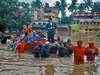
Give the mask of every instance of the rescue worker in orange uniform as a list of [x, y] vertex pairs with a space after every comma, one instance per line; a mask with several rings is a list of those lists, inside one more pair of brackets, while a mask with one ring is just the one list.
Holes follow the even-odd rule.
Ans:
[[86, 49], [85, 53], [87, 62], [88, 62], [88, 65], [87, 65], [89, 69], [88, 68], [88, 72], [91, 74], [89, 75], [92, 75], [94, 71], [95, 74], [97, 72], [96, 69], [95, 61], [96, 63], [95, 59], [96, 61], [96, 56], [100, 54], [99, 53], [98, 47], [97, 49], [93, 42], [89, 42], [89, 45]]
[[99, 51], [95, 46], [93, 42], [90, 42], [88, 47], [87, 47], [85, 52], [87, 60], [89, 63], [94, 63], [95, 62], [95, 58], [99, 53]]
[[76, 45], [73, 49], [74, 53], [74, 64], [73, 71], [71, 75], [84, 75], [84, 60], [85, 50], [85, 46], [84, 48], [83, 43], [80, 39], [78, 42], [77, 40], [77, 47]]
[[83, 43], [80, 39], [78, 42], [77, 40], [77, 46], [75, 46], [73, 52], [74, 50], [74, 62], [76, 65], [80, 64], [84, 64], [84, 59], [85, 51], [85, 47], [83, 47]]
[[[19, 56], [23, 56], [23, 55], [27, 54], [27, 53], [30, 47], [31, 49], [31, 46], [27, 43], [28, 39], [28, 35], [32, 34], [32, 31], [30, 34], [30, 31], [27, 26], [28, 25], [24, 25], [23, 28], [23, 35], [20, 40], [17, 44], [16, 51]], [[29, 28], [31, 28], [30, 25]]]

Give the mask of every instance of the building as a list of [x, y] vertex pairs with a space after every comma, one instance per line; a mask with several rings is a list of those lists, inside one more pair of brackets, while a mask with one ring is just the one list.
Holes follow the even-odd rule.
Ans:
[[[90, 12], [87, 12], [89, 13], [82, 12], [84, 13], [73, 13], [72, 16], [73, 18], [72, 32], [72, 36], [71, 34], [73, 41], [76, 41], [80, 39], [84, 41], [86, 43], [89, 41], [95, 42], [97, 46], [99, 46], [100, 48], [100, 36], [98, 36], [100, 33], [99, 34], [100, 30], [100, 13], [92, 12], [94, 13]], [[73, 27], [73, 26], [77, 26], [75, 27]]]
[[[55, 37], [56, 40], [59, 36], [60, 38], [60, 40], [63, 41], [67, 41], [68, 38], [71, 38], [69, 37], [70, 35], [70, 30], [68, 26], [69, 25], [59, 25], [57, 22], [56, 25], [57, 25]], [[46, 36], [47, 34], [45, 29], [44, 30], [41, 28], [46, 28], [45, 27], [48, 22], [47, 20], [35, 20], [32, 22], [33, 28], [35, 31], [40, 31], [44, 33]]]
[[[34, 14], [33, 19], [32, 26], [33, 24], [33, 29], [37, 31], [38, 29], [40, 32], [41, 28], [41, 27], [45, 27], [48, 22], [49, 18], [52, 18], [52, 22], [56, 24], [57, 27], [55, 37], [56, 40], [59, 36], [62, 41], [66, 41], [68, 37], [69, 35], [70, 37], [70, 30], [68, 26], [69, 25], [59, 25], [58, 21], [58, 17], [59, 13], [58, 14], [58, 9], [54, 7], [49, 7], [47, 3], [44, 7], [38, 8], [37, 7], [34, 11], [34, 12], [33, 16]], [[45, 33], [46, 35], [46, 31], [41, 30]]]
[[34, 20], [49, 20], [49, 18], [52, 18], [53, 23], [54, 22], [58, 22], [58, 13], [59, 15], [58, 10], [54, 7], [40, 7], [42, 8], [37, 8], [34, 10], [33, 19]]
[[72, 38], [70, 37], [71, 33], [70, 35], [71, 30], [70, 32], [70, 27], [67, 25], [58, 25], [56, 31], [56, 35], [55, 36], [56, 38], [60, 37], [61, 41], [65, 41], [66, 42], [68, 38]]

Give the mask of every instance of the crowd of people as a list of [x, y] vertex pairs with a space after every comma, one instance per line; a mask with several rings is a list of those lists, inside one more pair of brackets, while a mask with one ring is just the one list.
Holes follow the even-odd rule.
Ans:
[[50, 57], [48, 56], [61, 57], [68, 56], [68, 57], [72, 56], [73, 53], [74, 55], [74, 63], [77, 64], [83, 64], [84, 62], [84, 56], [86, 56], [88, 62], [92, 63], [95, 62], [95, 57], [100, 54], [99, 53], [98, 47], [97, 49], [95, 45], [93, 42], [89, 42], [87, 47], [83, 46], [83, 42], [81, 40], [77, 41], [77, 45], [73, 45], [70, 39], [67, 40], [67, 42], [63, 42], [58, 39], [57, 41], [57, 39], [50, 43], [51, 42], [47, 40], [45, 35], [41, 32], [37, 31], [38, 32], [34, 31], [33, 30], [31, 25], [24, 25], [23, 28], [22, 32], [20, 34], [11, 36], [6, 36], [4, 33], [0, 32], [1, 45], [0, 43], [0, 45], [4, 46], [6, 45], [8, 49], [11, 48], [13, 49], [11, 50], [16, 50], [16, 52], [18, 55], [19, 56], [23, 54], [31, 53], [32, 54], [36, 57], [38, 58], [41, 57]]

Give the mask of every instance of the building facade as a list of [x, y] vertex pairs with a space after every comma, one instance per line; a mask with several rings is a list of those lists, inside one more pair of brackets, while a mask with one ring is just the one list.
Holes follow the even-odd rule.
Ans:
[[[59, 36], [61, 40], [62, 41], [66, 41], [69, 35], [69, 30], [68, 25], [59, 25], [58, 21], [58, 17], [59, 13], [58, 14], [58, 9], [54, 8], [56, 7], [51, 7], [45, 6], [47, 7], [36, 8], [34, 11], [34, 12], [33, 16], [34, 14], [33, 19], [33, 23], [32, 21], [33, 29], [37, 31], [39, 31], [37, 30], [41, 31], [41, 28], [46, 26], [48, 22], [49, 18], [51, 18], [53, 23], [55, 23], [57, 27], [56, 30], [55, 38], [56, 40]], [[42, 30], [42, 31], [45, 35], [46, 33], [45, 29], [44, 31]]]
[[48, 20], [50, 19], [48, 18], [51, 18], [53, 22], [58, 22], [58, 14], [59, 14], [57, 9], [54, 7], [43, 7], [39, 8], [36, 8], [34, 11], [33, 17], [33, 21], [36, 20], [45, 20], [43, 21]]
[[74, 25], [78, 26], [75, 28], [77, 29], [72, 29], [72, 37], [73, 41], [82, 40], [86, 43], [90, 41], [94, 42], [96, 45], [96, 46], [100, 47], [100, 38], [99, 33], [100, 35], [99, 31], [100, 33], [100, 13], [96, 13], [96, 12], [91, 13], [87, 12], [89, 13], [75, 13], [71, 16], [73, 16], [73, 21], [74, 19], [72, 27]]

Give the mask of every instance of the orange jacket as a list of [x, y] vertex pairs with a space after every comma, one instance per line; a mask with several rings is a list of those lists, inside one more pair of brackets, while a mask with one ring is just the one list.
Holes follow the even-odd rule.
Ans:
[[84, 60], [85, 48], [84, 47], [80, 47], [76, 46], [75, 48], [74, 46], [74, 63], [78, 65], [79, 64], [84, 64]]
[[18, 54], [19, 53], [27, 53], [27, 52], [30, 47], [26, 42], [23, 41], [19, 43], [16, 48]]

